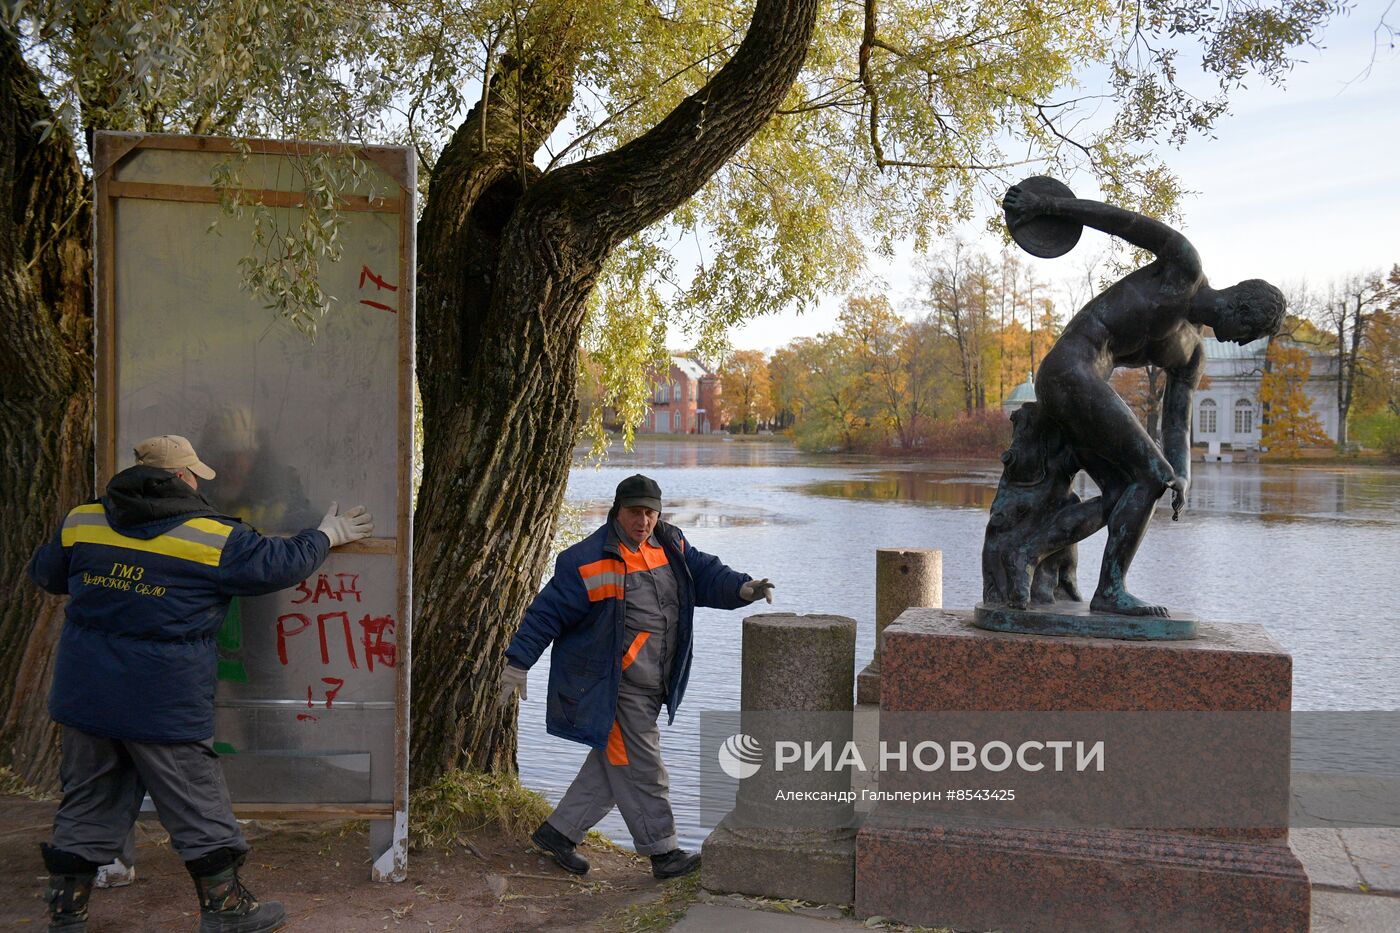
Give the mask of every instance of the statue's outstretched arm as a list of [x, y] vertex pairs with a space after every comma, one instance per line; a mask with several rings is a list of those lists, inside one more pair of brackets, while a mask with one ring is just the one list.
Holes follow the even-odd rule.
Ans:
[[1186, 237], [1166, 224], [1139, 213], [1094, 200], [1058, 197], [1026, 191], [1019, 186], [1011, 186], [1003, 202], [1009, 210], [1027, 215], [1042, 214], [1065, 217], [1123, 239], [1170, 263], [1186, 263], [1194, 274], [1200, 272], [1200, 259], [1195, 249]]

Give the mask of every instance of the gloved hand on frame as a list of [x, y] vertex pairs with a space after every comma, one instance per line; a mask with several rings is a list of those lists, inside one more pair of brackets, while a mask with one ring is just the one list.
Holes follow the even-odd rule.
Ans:
[[338, 514], [338, 504], [333, 501], [317, 529], [327, 535], [332, 548], [368, 537], [372, 532], [374, 527], [372, 517], [364, 506], [357, 506], [342, 514]]

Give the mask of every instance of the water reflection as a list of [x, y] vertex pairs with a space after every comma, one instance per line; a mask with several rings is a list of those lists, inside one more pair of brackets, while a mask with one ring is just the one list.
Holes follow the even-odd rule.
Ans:
[[1205, 472], [1210, 481], [1196, 484], [1191, 493], [1191, 506], [1213, 512], [1256, 515], [1272, 520], [1323, 519], [1343, 519], [1354, 521], [1400, 522], [1400, 474], [1379, 468], [1349, 467], [1324, 469], [1252, 465], [1210, 464]]
[[[720, 528], [779, 524], [791, 520], [762, 509], [698, 498], [671, 497], [666, 495], [663, 506], [662, 519], [683, 529], [700, 528]], [[582, 518], [585, 527], [590, 529], [605, 522], [612, 505], [612, 499], [594, 499], [582, 504]]]
[[801, 487], [800, 491], [813, 495], [839, 498], [911, 502], [988, 510], [996, 493], [995, 481], [988, 483], [963, 475], [916, 471], [882, 471], [859, 478], [817, 482]]
[[[609, 469], [631, 467], [633, 472], [659, 468], [756, 466], [779, 466], [797, 463], [803, 456], [795, 447], [783, 440], [770, 438], [737, 440], [722, 434], [673, 440], [638, 437], [631, 452], [624, 450], [620, 440], [614, 440], [602, 465]], [[575, 469], [587, 469], [592, 466], [586, 446], [576, 449]]]
[[[1253, 464], [1197, 464], [1187, 509], [1193, 512], [1255, 516], [1267, 521], [1292, 522], [1313, 520], [1400, 523], [1400, 472], [1374, 467], [1348, 467], [1332, 469], [1303, 468]], [[814, 496], [862, 500], [905, 502], [987, 510], [994, 498], [999, 475], [999, 464], [932, 469], [886, 469], [863, 472], [859, 475], [804, 484], [796, 490]], [[1082, 472], [1074, 485], [1081, 496], [1097, 495], [1096, 487]]]

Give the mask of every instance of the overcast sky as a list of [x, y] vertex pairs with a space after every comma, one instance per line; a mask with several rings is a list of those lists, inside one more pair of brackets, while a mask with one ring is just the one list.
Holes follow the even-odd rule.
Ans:
[[[1195, 138], [1180, 149], [1163, 148], [1159, 154], [1191, 193], [1183, 205], [1184, 230], [1199, 250], [1212, 285], [1223, 286], [1245, 278], [1264, 278], [1285, 287], [1302, 279], [1317, 285], [1353, 272], [1388, 268], [1400, 260], [1400, 56], [1384, 35], [1379, 49], [1374, 29], [1389, 6], [1391, 22], [1400, 21], [1400, 8], [1390, 0], [1368, 0], [1329, 29], [1322, 50], [1307, 49], [1282, 89], [1260, 82], [1233, 95], [1231, 113], [1216, 124], [1213, 138]], [[841, 297], [833, 297], [803, 315], [788, 313], [749, 321], [730, 336], [735, 348], [771, 350], [797, 337], [832, 329]], [[1037, 260], [1022, 252], [1040, 280], [1053, 284], [1075, 275], [1084, 258], [1104, 248], [1105, 235], [1087, 229], [1075, 251], [1057, 260]], [[907, 246], [893, 264], [872, 265], [871, 272], [889, 284], [889, 294], [897, 308], [914, 295], [912, 252]], [[972, 227], [962, 235], [993, 254], [1001, 245]], [[673, 347], [685, 346], [684, 335], [673, 333]]]

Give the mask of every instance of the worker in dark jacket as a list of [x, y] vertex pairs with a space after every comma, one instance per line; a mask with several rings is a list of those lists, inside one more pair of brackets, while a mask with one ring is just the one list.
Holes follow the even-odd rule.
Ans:
[[73, 508], [52, 540], [39, 548], [28, 568], [32, 580], [50, 592], [69, 596], [57, 653], [49, 708], [53, 720], [62, 725], [62, 802], [55, 817], [52, 843], [41, 846], [49, 880], [50, 931], [85, 932], [87, 905], [95, 873], [119, 855], [147, 792], [196, 885], [201, 904], [200, 932], [264, 933], [281, 927], [285, 913], [277, 901], [258, 902], [239, 881], [238, 870], [249, 848], [237, 824], [212, 743], [218, 635], [232, 596], [267, 594], [293, 585], [319, 568], [330, 548], [368, 536], [374, 527], [363, 506], [339, 515], [334, 502], [319, 526], [288, 538], [265, 537], [236, 519], [218, 514], [198, 489], [199, 480], [216, 476], [182, 436], [166, 435], [145, 440], [135, 448], [137, 464], [113, 477], [100, 501]]
[[659, 521], [662, 491], [655, 481], [638, 473], [619, 484], [607, 524], [559, 555], [553, 577], [526, 612], [522, 625], [507, 649], [500, 696], [504, 704], [518, 688], [524, 696], [527, 671], [552, 642], [546, 720], [548, 733], [593, 746], [582, 768], [554, 812], [534, 833], [531, 840], [569, 872], [584, 874], [590, 865], [574, 849], [586, 833], [616, 805], [629, 827], [637, 853], [650, 856], [655, 878], [678, 877], [699, 868], [700, 855], [679, 849], [668, 793], [668, 779], [661, 757], [657, 719], [664, 703], [671, 723], [685, 691], [691, 665], [695, 606], [734, 610], [764, 596], [771, 604], [773, 584], [731, 570], [718, 559], [691, 547], [678, 527]]

